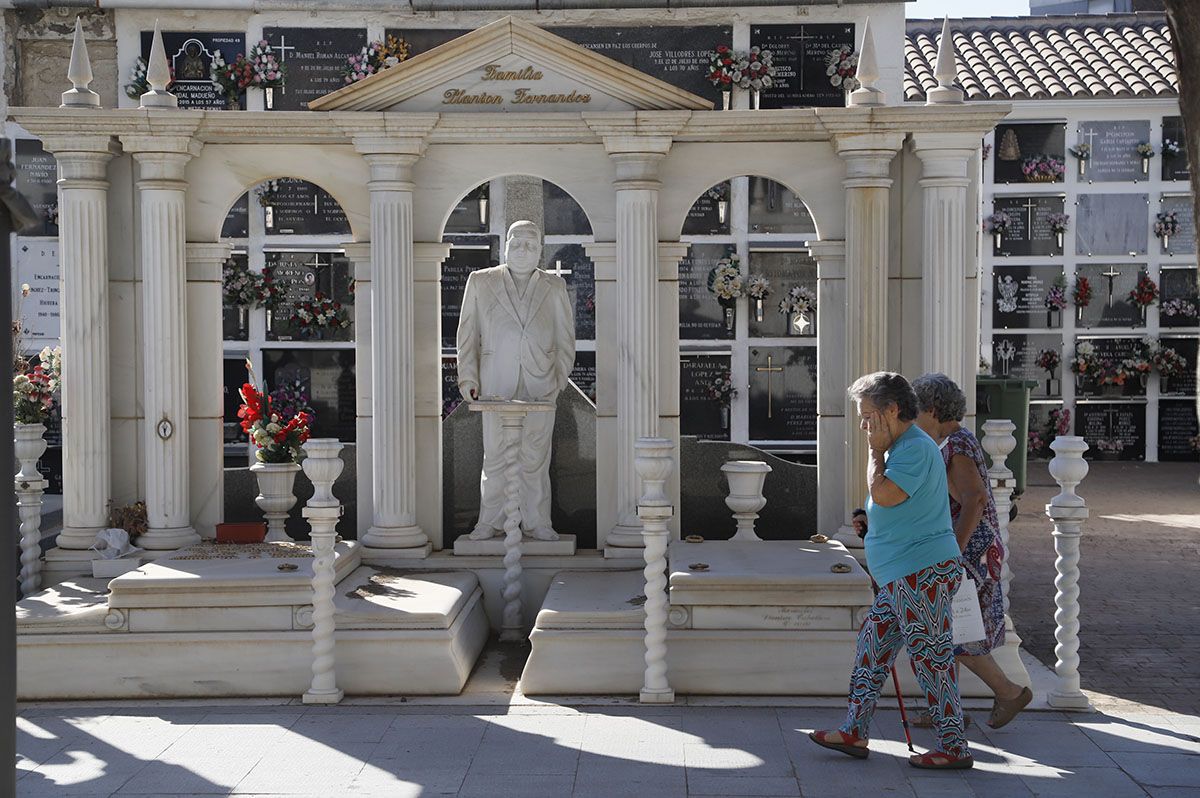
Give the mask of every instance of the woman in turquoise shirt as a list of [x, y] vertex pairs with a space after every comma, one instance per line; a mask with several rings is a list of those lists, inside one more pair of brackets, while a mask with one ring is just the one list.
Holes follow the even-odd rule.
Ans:
[[869, 725], [883, 684], [902, 645], [906, 647], [919, 684], [925, 694], [938, 736], [938, 749], [908, 759], [914, 767], [929, 769], [967, 769], [974, 765], [964, 736], [961, 703], [953, 654], [951, 604], [962, 578], [960, 552], [951, 522], [945, 465], [936, 443], [914, 423], [918, 413], [918, 401], [908, 381], [897, 373], [879, 372], [859, 378], [848, 391], [857, 403], [861, 429], [867, 433], [869, 447], [866, 555], [868, 568], [880, 588], [860, 632], [851, 676], [847, 718], [839, 730], [813, 731], [809, 737], [820, 745], [860, 758], [867, 758]]

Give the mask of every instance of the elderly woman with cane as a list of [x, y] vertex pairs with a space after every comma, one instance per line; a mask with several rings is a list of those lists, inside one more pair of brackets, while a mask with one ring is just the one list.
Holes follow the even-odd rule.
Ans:
[[964, 734], [961, 706], [953, 655], [951, 603], [963, 577], [959, 550], [951, 523], [945, 465], [934, 441], [914, 423], [918, 413], [918, 400], [907, 380], [897, 373], [879, 372], [859, 378], [849, 389], [849, 396], [857, 402], [860, 426], [867, 434], [869, 448], [866, 556], [869, 569], [879, 589], [859, 635], [851, 676], [847, 718], [839, 729], [812, 732], [809, 736], [816, 744], [859, 758], [867, 758], [869, 728], [879, 695], [902, 645], [907, 649], [918, 683], [927, 700], [937, 733], [937, 749], [908, 758], [912, 766], [925, 769], [968, 769], [974, 765]]
[[[987, 463], [981, 445], [972, 433], [960, 425], [966, 411], [966, 398], [959, 386], [944, 374], [924, 374], [912, 383], [921, 409], [916, 423], [940, 446], [946, 467], [952, 523], [966, 574], [975, 583], [985, 631], [984, 639], [957, 645], [954, 651], [957, 662], [976, 674], [992, 691], [996, 698], [987, 725], [997, 729], [1010, 722], [1033, 698], [1031, 690], [1010, 680], [995, 662], [990, 652], [1004, 643], [1005, 629], [1002, 588], [1000, 578], [1003, 559], [1006, 555], [1001, 542], [999, 522], [987, 472]], [[919, 716], [914, 725], [929, 726], [932, 718]]]

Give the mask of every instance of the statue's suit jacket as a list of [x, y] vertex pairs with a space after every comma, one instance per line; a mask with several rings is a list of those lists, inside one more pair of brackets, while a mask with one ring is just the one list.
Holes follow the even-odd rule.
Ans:
[[534, 400], [552, 398], [565, 387], [574, 363], [575, 348], [574, 319], [565, 281], [561, 277], [538, 269], [533, 272], [523, 298], [519, 295], [509, 267], [503, 265], [472, 272], [467, 280], [457, 334], [459, 384], [470, 382], [479, 386], [480, 397]]

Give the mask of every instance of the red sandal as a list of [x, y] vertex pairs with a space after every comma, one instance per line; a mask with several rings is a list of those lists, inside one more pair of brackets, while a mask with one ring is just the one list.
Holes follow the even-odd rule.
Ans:
[[915, 754], [909, 758], [910, 765], [916, 768], [934, 770], [961, 770], [972, 769], [974, 762], [973, 757], [969, 754], [956, 758], [947, 753], [939, 751], [931, 751], [924, 754]]
[[[814, 731], [809, 733], [809, 738], [820, 746], [846, 754], [854, 758], [864, 759], [868, 757], [869, 751], [866, 745], [857, 745], [856, 743], [865, 743], [866, 740], [855, 735], [836, 730], [830, 731]], [[840, 735], [838, 742], [828, 738], [833, 734]]]

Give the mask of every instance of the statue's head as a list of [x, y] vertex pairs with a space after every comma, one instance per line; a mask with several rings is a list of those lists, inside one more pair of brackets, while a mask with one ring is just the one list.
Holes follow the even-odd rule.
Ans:
[[531, 221], [521, 220], [513, 223], [508, 230], [506, 242], [505, 259], [508, 267], [520, 275], [526, 275], [531, 273], [539, 266], [542, 256], [541, 234], [539, 228]]

